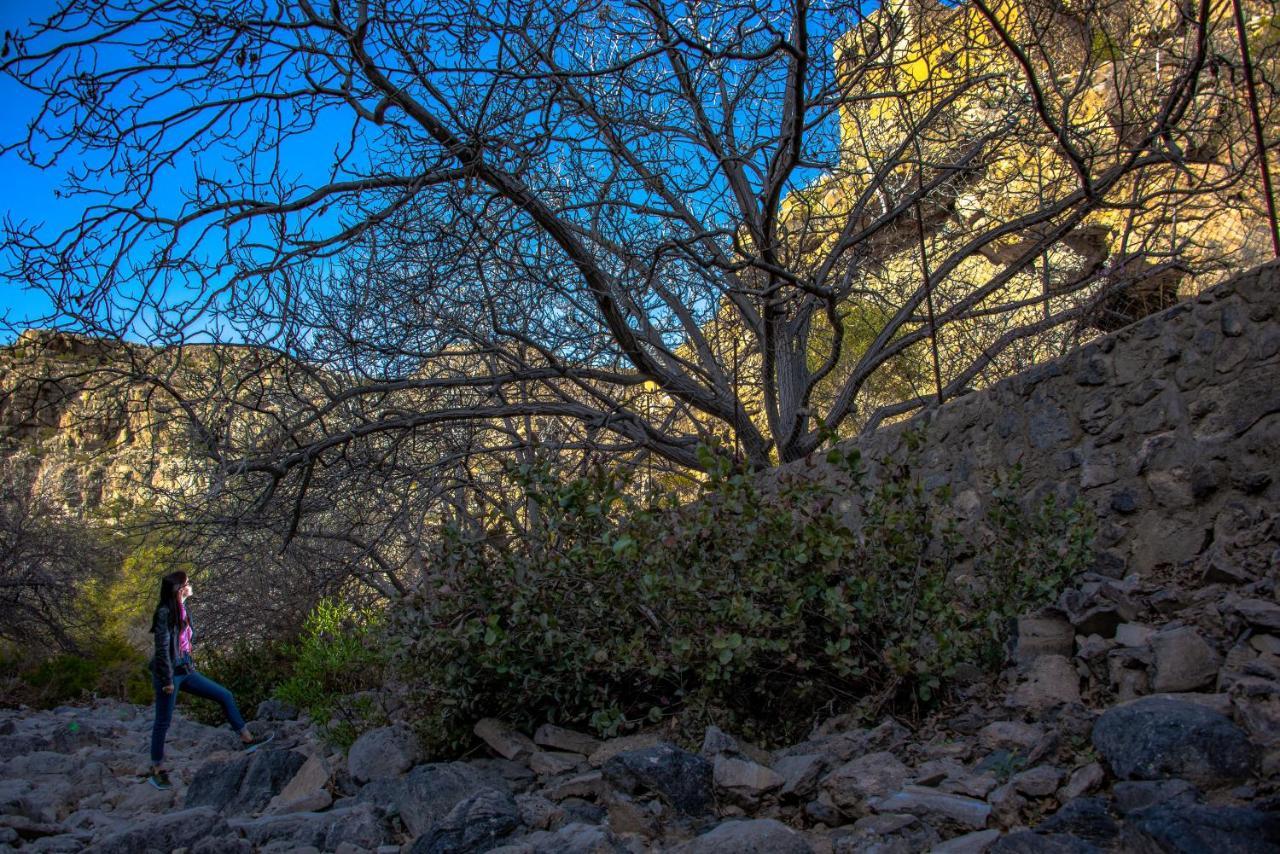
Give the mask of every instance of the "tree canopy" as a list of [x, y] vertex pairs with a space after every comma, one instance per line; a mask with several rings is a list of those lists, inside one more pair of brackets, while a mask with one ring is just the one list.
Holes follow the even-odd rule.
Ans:
[[[41, 109], [3, 145], [36, 163], [70, 165], [65, 192], [85, 200], [82, 218], [60, 231], [10, 219], [4, 228], [8, 278], [44, 292], [56, 308], [45, 325], [169, 346], [225, 341], [271, 348], [291, 375], [210, 383], [203, 405], [186, 407], [222, 479], [243, 481], [264, 498], [287, 487], [299, 505], [320, 468], [384, 466], [411, 447], [421, 468], [531, 441], [655, 455], [676, 466], [695, 466], [697, 445], [721, 436], [755, 468], [802, 458], [834, 435], [950, 397], [1087, 327], [1126, 294], [1140, 294], [1253, 256], [1259, 205], [1228, 18], [1208, 2], [975, 0], [967, 4], [786, 0], [503, 2], [388, 0], [67, 0], [48, 19], [6, 36], [0, 70], [40, 96]], [[1274, 25], [1253, 17], [1260, 74], [1274, 67]], [[1223, 210], [1236, 211], [1239, 228], [1216, 243], [1195, 227]]]

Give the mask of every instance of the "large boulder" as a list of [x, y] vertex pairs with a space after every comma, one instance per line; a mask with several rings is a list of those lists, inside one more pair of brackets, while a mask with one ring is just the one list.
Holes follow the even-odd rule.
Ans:
[[1167, 803], [1135, 812], [1127, 818], [1121, 839], [1124, 850], [1138, 854], [1197, 854], [1210, 851], [1220, 854], [1267, 854], [1280, 850], [1280, 815], [1242, 808]]
[[803, 836], [780, 822], [771, 818], [727, 822], [672, 849], [670, 854], [811, 854], [813, 849]]
[[602, 769], [605, 777], [614, 785], [630, 794], [645, 790], [655, 792], [674, 809], [686, 815], [699, 815], [707, 812], [712, 802], [712, 765], [705, 758], [668, 744], [659, 745], [620, 753], [605, 762]]
[[364, 783], [372, 780], [399, 776], [407, 771], [423, 758], [418, 740], [407, 727], [397, 725], [371, 730], [361, 735], [350, 747], [347, 761], [349, 774], [359, 783]]
[[311, 811], [326, 808], [331, 801], [327, 786], [333, 774], [326, 761], [318, 756], [312, 756], [305, 762], [277, 796], [273, 798], [268, 806], [269, 810], [277, 812]]
[[1104, 800], [1097, 798], [1078, 798], [1066, 804], [1035, 827], [1035, 831], [1041, 835], [1068, 834], [1102, 846], [1109, 845], [1119, 833], [1119, 827], [1111, 815]]
[[421, 836], [441, 821], [461, 802], [486, 788], [505, 788], [505, 784], [498, 775], [485, 775], [465, 762], [421, 764], [400, 778], [385, 778], [372, 781], [360, 789], [357, 798], [385, 809], [392, 814], [398, 814], [412, 836]]
[[170, 851], [179, 848], [191, 848], [203, 840], [229, 838], [233, 833], [225, 820], [213, 808], [201, 807], [165, 814], [151, 821], [137, 823], [128, 829], [110, 836], [86, 848], [86, 854], [134, 854], [151, 850]]
[[233, 824], [254, 847], [263, 850], [286, 850], [293, 851], [309, 847], [331, 852], [344, 844], [362, 849], [375, 849], [387, 840], [387, 827], [380, 811], [372, 805], [361, 803], [355, 805], [322, 812], [302, 812], [283, 815], [272, 815], [250, 820], [234, 820]]
[[1115, 775], [1123, 780], [1156, 780], [1175, 777], [1210, 786], [1247, 778], [1257, 763], [1257, 751], [1244, 732], [1227, 718], [1200, 704], [1164, 697], [1149, 697], [1110, 709], [1099, 718], [1093, 729], [1092, 740], [1094, 746]]
[[1001, 838], [987, 850], [986, 854], [1103, 854], [1103, 849], [1085, 840], [1066, 834], [1041, 834], [1028, 831], [1017, 831]]
[[936, 830], [917, 816], [887, 813], [862, 817], [855, 822], [851, 830], [845, 826], [832, 835], [835, 854], [862, 854], [867, 851], [876, 854], [891, 854], [930, 851], [940, 840]]
[[546, 831], [537, 831], [521, 839], [490, 850], [489, 854], [627, 854], [631, 849], [625, 846], [608, 827], [580, 822], [572, 822], [554, 832]]
[[208, 806], [230, 815], [252, 812], [263, 808], [284, 788], [307, 760], [302, 754], [287, 750], [269, 750], [224, 761], [208, 762], [198, 770], [187, 791], [184, 807], [188, 809]]
[[520, 825], [520, 813], [515, 799], [510, 792], [497, 789], [484, 789], [460, 802], [438, 823], [414, 842], [409, 854], [471, 854], [492, 849], [499, 841], [514, 832]]

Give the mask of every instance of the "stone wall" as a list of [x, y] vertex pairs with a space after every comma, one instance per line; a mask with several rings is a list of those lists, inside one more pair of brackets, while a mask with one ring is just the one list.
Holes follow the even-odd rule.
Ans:
[[976, 517], [997, 474], [1020, 464], [1028, 498], [1051, 492], [1068, 499], [1082, 497], [1099, 515], [1099, 572], [1114, 576], [1195, 562], [1200, 569], [1244, 579], [1280, 565], [1280, 476], [1280, 264], [1267, 264], [1043, 365], [880, 430], [858, 443], [871, 461], [904, 455], [903, 431], [923, 428], [926, 439], [918, 470], [929, 488], [951, 483], [958, 508]]

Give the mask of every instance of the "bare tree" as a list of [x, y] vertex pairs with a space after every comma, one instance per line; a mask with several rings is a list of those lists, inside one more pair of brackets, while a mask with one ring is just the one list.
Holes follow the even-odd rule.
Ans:
[[[698, 442], [725, 436], [755, 468], [806, 456], [830, 434], [949, 397], [980, 380], [1010, 349], [1080, 324], [1117, 292], [1190, 263], [1175, 236], [1165, 257], [1143, 264], [1117, 234], [1155, 234], [1096, 218], [1168, 214], [1205, 187], [1238, 187], [1245, 170], [1222, 133], [1224, 86], [1206, 85], [1207, 71], [1221, 65], [1208, 1], [1161, 4], [1162, 21], [1139, 28], [1121, 3], [975, 2], [971, 5], [887, 4], [869, 16], [852, 0], [678, 3], [338, 0], [321, 6], [306, 0], [68, 0], [53, 16], [9, 37], [1, 70], [44, 99], [25, 134], [5, 145], [37, 164], [71, 164], [65, 192], [86, 199], [81, 221], [56, 234], [16, 221], [5, 225], [9, 276], [44, 292], [56, 307], [51, 325], [172, 346], [227, 340], [267, 348], [290, 370], [213, 384], [187, 413], [221, 484], [294, 507], [283, 536], [333, 536], [305, 525], [307, 501], [335, 470], [413, 478], [413, 468], [445, 468], [460, 483], [480, 450], [609, 447], [692, 467]], [[887, 372], [924, 385], [901, 400], [879, 400], [870, 392]], [[1223, 164], [1215, 178], [1194, 172], [1205, 161]], [[902, 359], [923, 359], [928, 371], [903, 370]]]
[[[95, 584], [111, 579], [118, 568], [120, 553], [108, 533], [97, 531], [81, 520], [61, 516], [48, 503], [36, 500], [28, 493], [7, 488], [0, 490], [0, 638], [40, 657], [55, 652], [82, 652], [93, 636], [95, 614], [84, 605], [83, 594]], [[14, 473], [6, 466], [0, 470], [6, 481], [14, 480]]]

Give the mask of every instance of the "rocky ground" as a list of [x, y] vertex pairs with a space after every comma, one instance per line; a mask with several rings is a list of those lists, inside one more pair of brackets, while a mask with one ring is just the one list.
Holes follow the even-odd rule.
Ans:
[[[272, 727], [278, 736], [267, 750], [244, 756], [231, 732], [178, 719], [168, 739], [175, 789], [162, 793], [144, 783], [150, 709], [108, 702], [41, 712], [0, 711], [0, 851], [201, 852], [538, 852], [894, 852], [1269, 852], [1280, 848], [1280, 613], [1272, 548], [1275, 520], [1261, 519], [1221, 533], [1219, 545], [1180, 578], [1088, 578], [1051, 608], [1022, 618], [1008, 669], [997, 683], [978, 681], [965, 688], [967, 699], [913, 731], [890, 718], [869, 729], [838, 717], [820, 725], [804, 743], [770, 753], [711, 727], [699, 751], [682, 750], [655, 732], [606, 741], [546, 725], [530, 737], [489, 719], [476, 727], [491, 756], [455, 762], [429, 762], [403, 724], [365, 733], [345, 756], [323, 745], [308, 726], [274, 704], [264, 704], [255, 727]], [[1266, 537], [1249, 533], [1265, 522]]]

